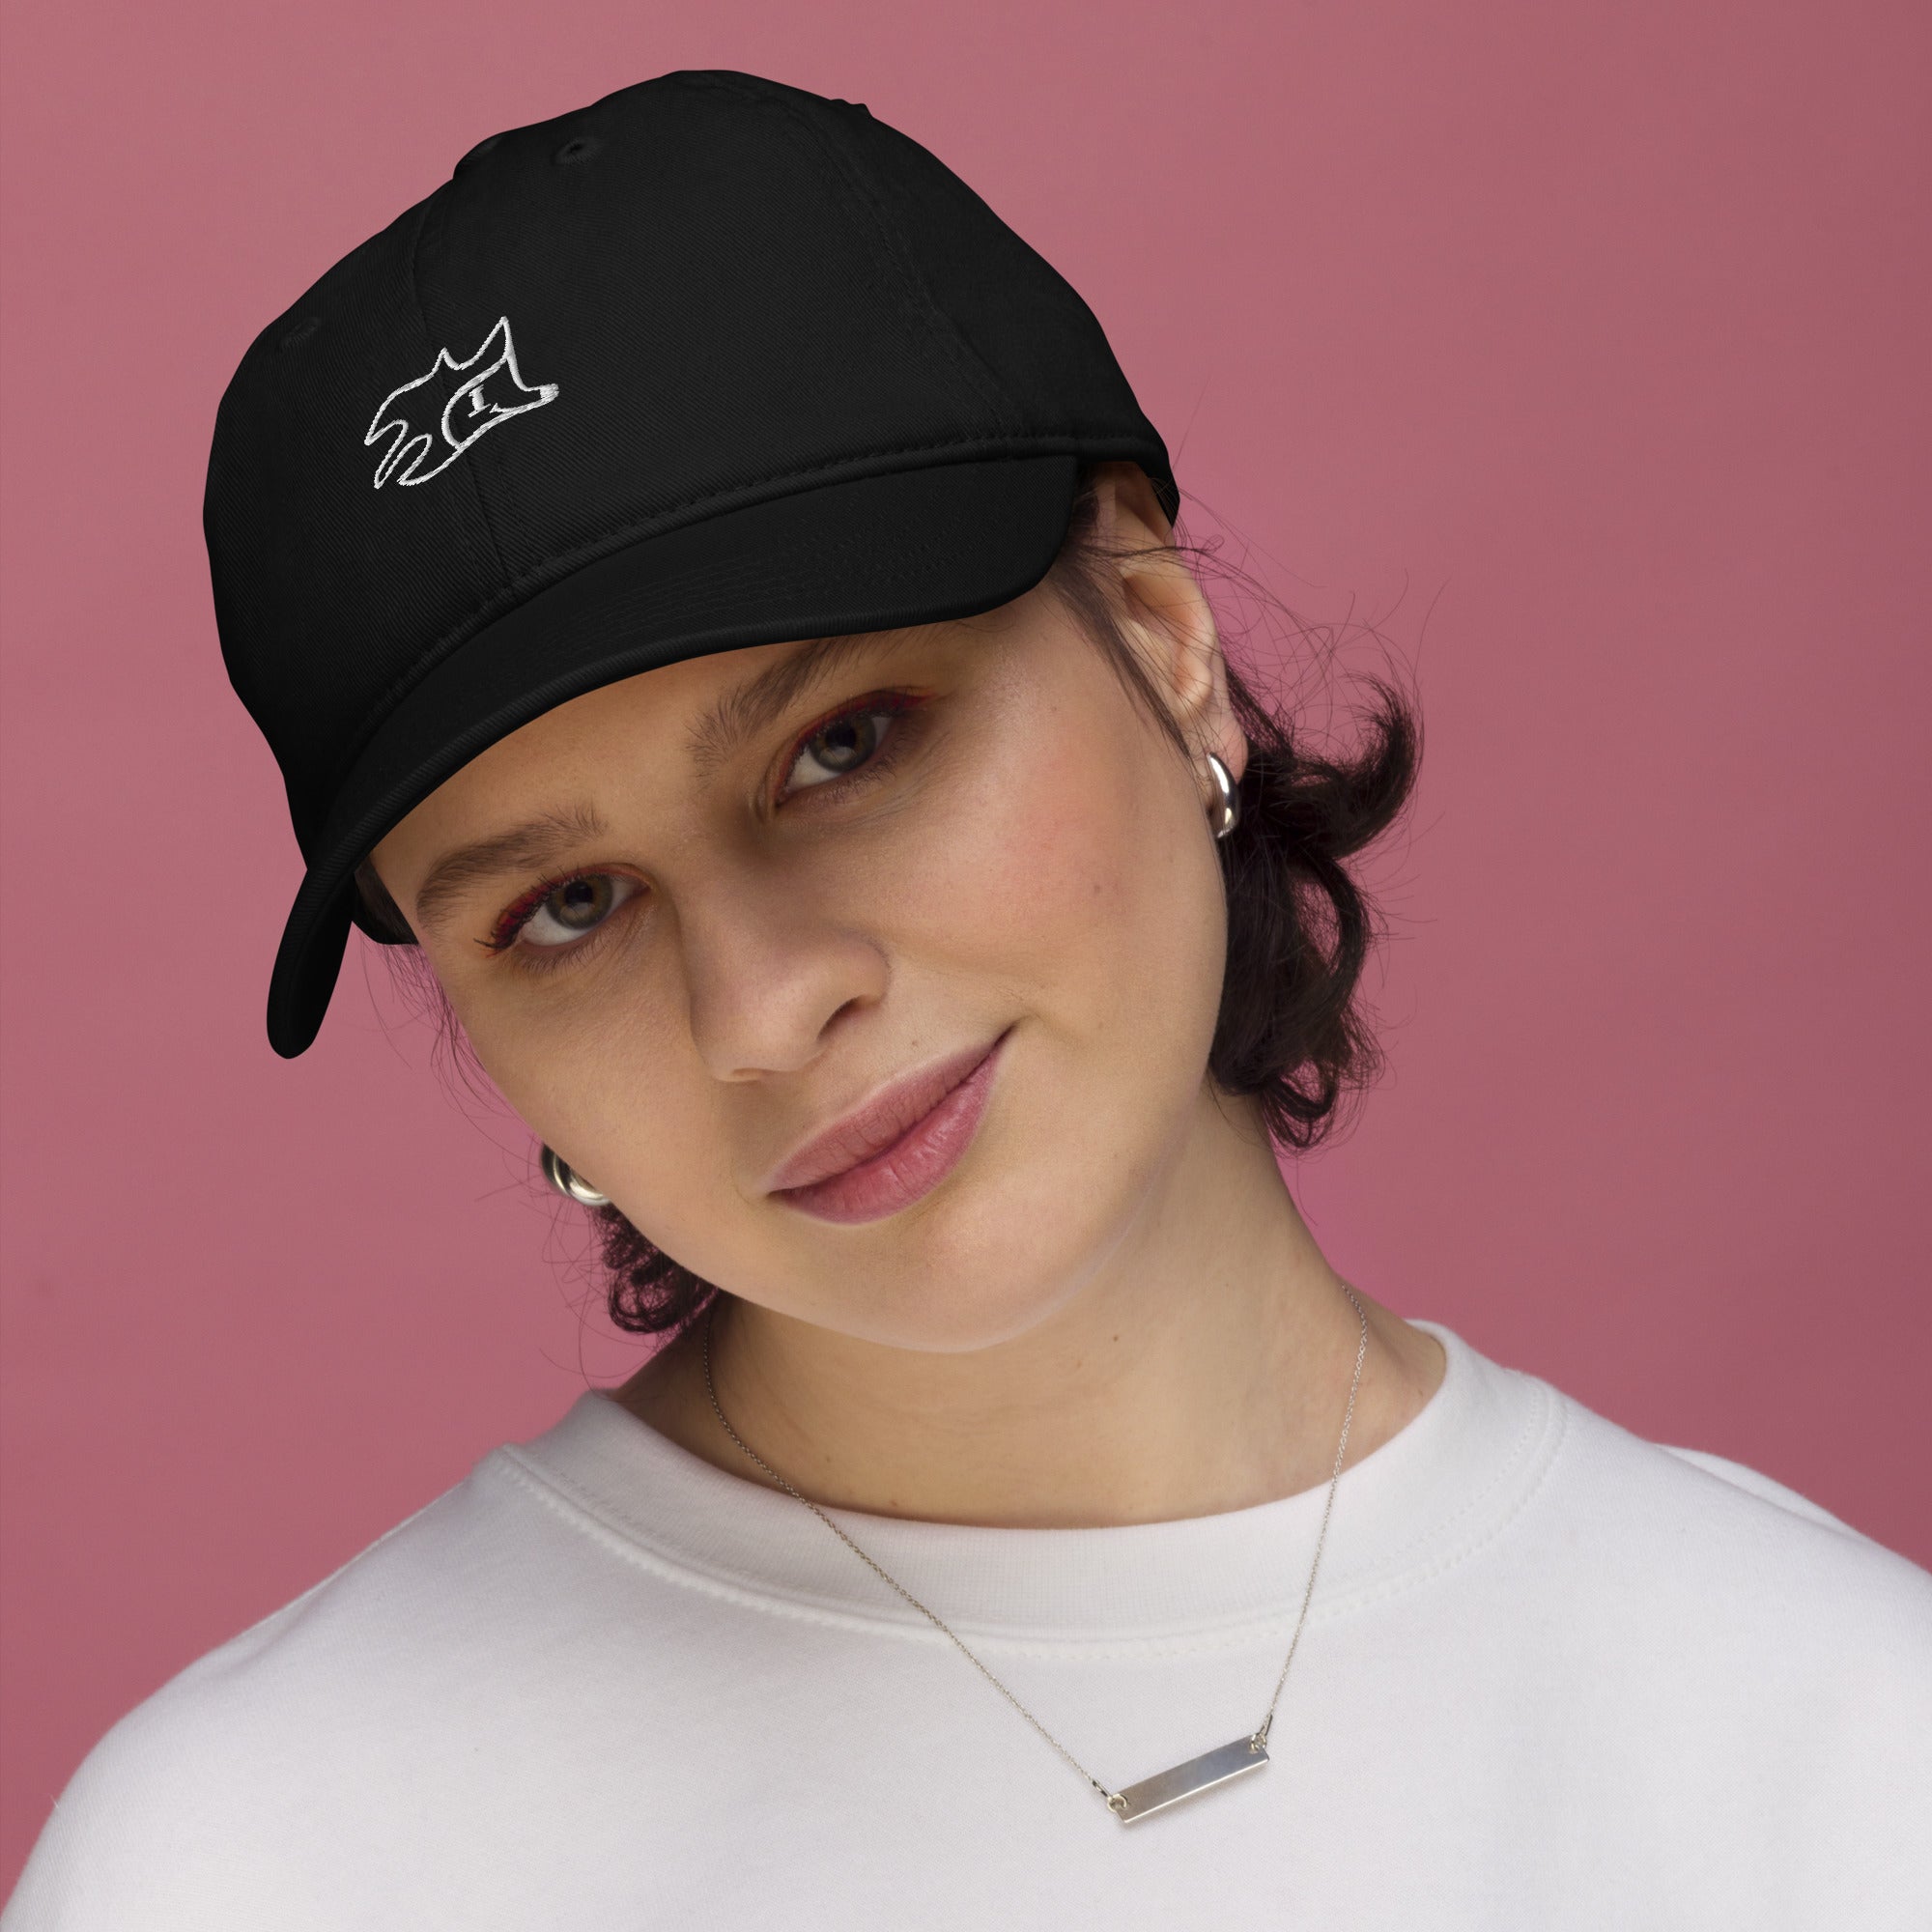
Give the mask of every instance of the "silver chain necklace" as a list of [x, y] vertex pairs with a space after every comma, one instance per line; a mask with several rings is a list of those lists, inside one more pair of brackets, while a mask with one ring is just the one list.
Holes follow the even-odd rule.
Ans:
[[705, 1386], [718, 1419], [739, 1448], [770, 1477], [811, 1511], [894, 1590], [936, 1626], [1093, 1788], [1121, 1822], [1128, 1825], [1191, 1796], [1220, 1786], [1268, 1762], [1267, 1738], [1312, 1598], [1365, 1359], [1369, 1334], [1366, 1311], [1346, 1282], [1341, 1286], [1359, 1318], [1360, 1335], [1353, 1375], [1318, 1538], [1299, 1614], [1265, 1718], [1255, 1731], [1118, 1791], [1111, 1790], [1083, 1767], [939, 1617], [881, 1568], [816, 1504], [808, 1499], [744, 1442], [724, 1413], [712, 1382], [710, 1347], [715, 1299], [707, 1311], [701, 1341]]

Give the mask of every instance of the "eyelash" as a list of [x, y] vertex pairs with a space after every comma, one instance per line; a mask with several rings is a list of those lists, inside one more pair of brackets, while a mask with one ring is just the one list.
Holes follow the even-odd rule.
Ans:
[[[870, 694], [815, 722], [794, 741], [783, 769], [788, 775], [809, 744], [848, 721], [888, 713], [895, 719], [875, 753], [856, 770], [803, 789], [847, 795], [888, 775], [909, 745], [911, 715], [927, 701], [923, 695], [890, 690]], [[542, 878], [504, 910], [490, 937], [477, 942], [492, 953], [518, 952], [520, 969], [544, 973], [568, 960], [582, 959], [614, 927], [621, 903], [577, 944], [554, 947], [516, 947], [517, 936], [549, 897], [579, 880], [600, 876], [596, 871], [581, 869]]]

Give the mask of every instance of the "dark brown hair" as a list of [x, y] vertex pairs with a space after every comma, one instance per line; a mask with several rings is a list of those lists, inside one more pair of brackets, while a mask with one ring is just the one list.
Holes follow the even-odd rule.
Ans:
[[[1304, 741], [1295, 704], [1263, 702], [1255, 668], [1237, 668], [1226, 649], [1229, 699], [1250, 751], [1239, 789], [1239, 822], [1216, 846], [1223, 871], [1228, 916], [1227, 960], [1208, 1070], [1220, 1090], [1252, 1100], [1275, 1145], [1304, 1151], [1327, 1136], [1381, 1067], [1382, 1056], [1365, 1017], [1360, 982], [1377, 925], [1375, 909], [1345, 864], [1392, 825], [1410, 798], [1420, 758], [1421, 727], [1415, 705], [1394, 674], [1364, 677], [1368, 700], [1357, 713], [1361, 740], [1351, 755], [1321, 752]], [[1096, 536], [1095, 465], [1084, 468], [1069, 528], [1047, 580], [1143, 710], [1189, 764], [1197, 760], [1121, 624], [1116, 564], [1122, 556], [1166, 554], [1276, 606], [1246, 573], [1220, 561], [1215, 547], [1177, 540], [1132, 552], [1111, 549]], [[618, 1328], [641, 1334], [671, 1333], [692, 1323], [722, 1292], [658, 1249], [611, 1205], [592, 1209], [610, 1316]], [[355, 876], [370, 917], [401, 942], [390, 953], [441, 1023], [442, 1041], [461, 1059], [459, 1025], [399, 909], [366, 860]], [[1324, 668], [1339, 642], [1334, 629], [1293, 621], [1299, 639]]]

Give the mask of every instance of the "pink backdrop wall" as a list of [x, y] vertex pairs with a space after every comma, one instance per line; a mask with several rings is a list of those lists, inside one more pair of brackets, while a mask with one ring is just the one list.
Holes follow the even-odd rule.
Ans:
[[266, 977], [298, 867], [272, 763], [221, 674], [197, 519], [213, 403], [248, 338], [332, 260], [434, 185], [475, 139], [678, 66], [737, 66], [867, 103], [949, 160], [1087, 295], [1173, 449], [1183, 488], [1252, 544], [1248, 562], [1310, 616], [1373, 618], [1416, 667], [1431, 740], [1414, 827], [1378, 867], [1396, 933], [1377, 986], [1395, 1069], [1346, 1144], [1302, 1166], [1296, 1187], [1338, 1265], [1402, 1312], [1435, 1318], [1642, 1434], [1747, 1461], [1922, 1562], [1932, 1562], [1932, 1462], [1925, 1426], [1928, 630], [1926, 12], [1900, 1], [1469, 0], [1467, 4], [748, 4], [332, 0], [312, 4], [14, 5], [6, 90], [5, 808], [4, 1890], [57, 1789], [102, 1728], [177, 1669], [316, 1580], [509, 1436], [533, 1433], [634, 1356], [585, 1311], [571, 1213], [539, 1186], [519, 1123], [446, 1084], [360, 941], [318, 1047], [289, 1065], [263, 1038]]

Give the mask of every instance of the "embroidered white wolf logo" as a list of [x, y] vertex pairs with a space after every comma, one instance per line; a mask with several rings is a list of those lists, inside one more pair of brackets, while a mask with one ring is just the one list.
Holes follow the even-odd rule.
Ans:
[[[394, 440], [375, 469], [374, 485], [379, 489], [393, 475], [400, 485], [417, 485], [437, 475], [483, 435], [499, 423], [554, 401], [559, 392], [556, 384], [526, 385], [518, 368], [507, 317], [502, 317], [471, 356], [460, 362], [440, 348], [430, 372], [393, 389], [378, 409], [363, 442], [372, 446], [389, 435]], [[434, 430], [415, 427], [412, 393], [430, 383], [442, 368], [467, 376], [442, 408]]]

